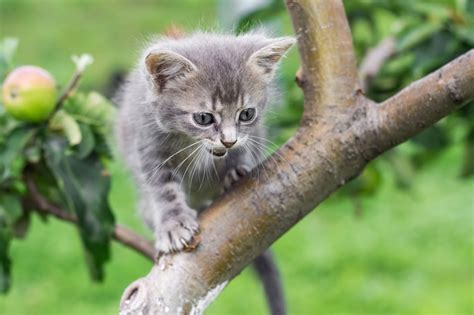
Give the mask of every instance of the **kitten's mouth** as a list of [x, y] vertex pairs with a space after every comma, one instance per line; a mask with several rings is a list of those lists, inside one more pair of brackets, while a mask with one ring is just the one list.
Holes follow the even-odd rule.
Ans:
[[225, 154], [226, 156], [227, 150], [224, 150], [222, 151], [209, 149], [208, 151], [212, 154], [217, 157], [223, 157]]

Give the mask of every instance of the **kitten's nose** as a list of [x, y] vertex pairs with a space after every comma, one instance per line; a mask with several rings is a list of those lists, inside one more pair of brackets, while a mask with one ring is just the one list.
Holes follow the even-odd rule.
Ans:
[[227, 148], [229, 148], [233, 146], [237, 141], [238, 140], [230, 141], [225, 141], [221, 139], [221, 143]]

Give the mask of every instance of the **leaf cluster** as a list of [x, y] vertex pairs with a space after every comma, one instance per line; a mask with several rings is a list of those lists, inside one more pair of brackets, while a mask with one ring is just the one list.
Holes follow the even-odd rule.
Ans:
[[[50, 120], [39, 124], [33, 124], [17, 121], [7, 114], [0, 102], [0, 292], [6, 292], [10, 286], [11, 260], [9, 254], [9, 247], [13, 238], [26, 237], [31, 215], [38, 214], [46, 222], [48, 209], [37, 200], [42, 197], [67, 212], [68, 215], [77, 219], [77, 228], [82, 242], [86, 261], [93, 280], [102, 280], [104, 276], [104, 264], [110, 259], [110, 242], [115, 222], [108, 200], [108, 194], [110, 187], [110, 177], [107, 166], [111, 158], [111, 126], [116, 110], [112, 103], [98, 93], [94, 92], [86, 94], [74, 90]], [[3, 65], [0, 80], [1, 82], [12, 67], [13, 47], [14, 40], [8, 39], [2, 42], [0, 53], [0, 61]], [[38, 191], [29, 191], [26, 178], [33, 180]]]

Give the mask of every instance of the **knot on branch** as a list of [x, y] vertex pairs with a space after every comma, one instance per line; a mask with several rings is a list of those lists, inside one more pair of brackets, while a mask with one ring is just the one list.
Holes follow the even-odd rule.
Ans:
[[305, 82], [303, 70], [301, 67], [297, 70], [295, 77], [295, 83], [302, 89], [304, 89]]
[[446, 87], [448, 91], [448, 97], [449, 97], [451, 101], [457, 105], [460, 105], [465, 102], [466, 96], [464, 92], [460, 85], [460, 81], [458, 80], [457, 76], [455, 76], [447, 82]]

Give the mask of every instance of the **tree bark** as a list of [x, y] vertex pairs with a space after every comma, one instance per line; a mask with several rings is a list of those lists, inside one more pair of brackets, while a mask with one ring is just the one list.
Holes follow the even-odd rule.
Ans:
[[304, 93], [305, 110], [299, 130], [278, 152], [265, 161], [261, 167], [266, 168], [266, 176], [250, 176], [235, 189], [218, 200], [200, 216], [201, 243], [194, 252], [163, 256], [147, 276], [132, 283], [124, 292], [120, 308], [122, 314], [199, 314], [211, 303], [230, 280], [288, 230], [333, 192], [360, 173], [366, 164], [383, 152], [406, 140], [474, 98], [474, 49], [426, 77], [412, 84], [380, 105], [364, 97], [360, 87], [349, 26], [341, 0], [287, 0], [287, 6], [297, 34], [302, 65], [302, 86]]

